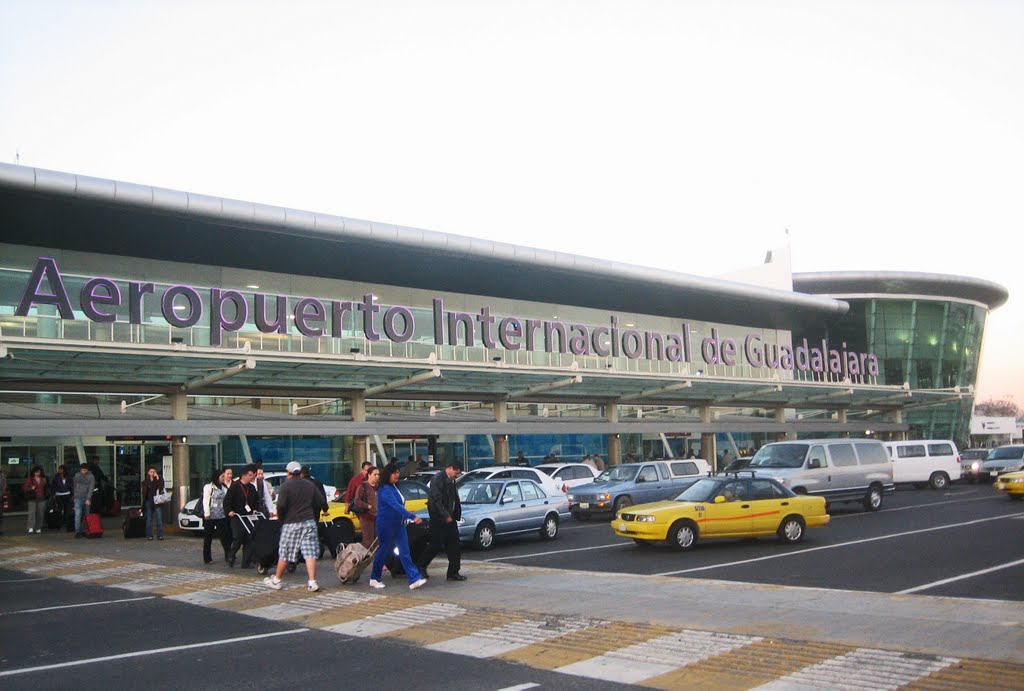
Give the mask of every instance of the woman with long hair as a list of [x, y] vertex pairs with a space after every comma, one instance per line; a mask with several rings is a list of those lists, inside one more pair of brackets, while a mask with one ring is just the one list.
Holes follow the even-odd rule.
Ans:
[[196, 508], [196, 513], [203, 518], [204, 533], [203, 552], [203, 559], [206, 564], [213, 563], [211, 550], [213, 538], [215, 533], [220, 541], [226, 561], [231, 541], [231, 533], [230, 526], [223, 507], [223, 501], [228, 486], [231, 482], [232, 473], [230, 469], [221, 468], [214, 471], [210, 481], [203, 488], [203, 493]]
[[40, 466], [34, 466], [31, 471], [23, 486], [23, 490], [27, 505], [27, 527], [28, 533], [40, 533], [43, 526], [49, 491], [48, 482]]
[[61, 464], [57, 469], [57, 473], [53, 479], [51, 487], [51, 500], [67, 532], [72, 532], [74, 520], [73, 503], [73, 478], [69, 475], [66, 465]]
[[426, 583], [416, 566], [411, 558], [406, 527], [407, 520], [420, 525], [423, 520], [404, 508], [405, 501], [396, 485], [399, 480], [400, 470], [395, 462], [385, 467], [381, 474], [381, 484], [377, 494], [378, 506], [376, 529], [379, 545], [373, 563], [370, 580], [370, 586], [379, 589], [386, 587], [380, 580], [384, 563], [387, 557], [397, 545], [401, 562], [408, 578], [410, 589], [417, 589]]
[[358, 512], [362, 537], [362, 546], [369, 548], [376, 537], [376, 523], [378, 512], [378, 503], [377, 490], [380, 478], [380, 468], [372, 467], [367, 470], [366, 480], [356, 489], [353, 499], [353, 503]]
[[145, 517], [145, 531], [147, 540], [153, 540], [154, 526], [158, 541], [163, 539], [162, 505], [154, 503], [154, 496], [159, 492], [165, 492], [164, 480], [160, 478], [155, 468], [151, 466], [147, 470], [147, 477], [142, 483], [141, 489], [143, 509]]

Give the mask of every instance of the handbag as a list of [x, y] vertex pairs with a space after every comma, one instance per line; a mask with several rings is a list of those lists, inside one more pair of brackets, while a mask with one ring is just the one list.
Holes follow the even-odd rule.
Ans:
[[153, 503], [157, 505], [161, 505], [170, 502], [172, 496], [170, 492], [165, 490], [165, 491], [158, 492], [154, 493], [153, 498]]

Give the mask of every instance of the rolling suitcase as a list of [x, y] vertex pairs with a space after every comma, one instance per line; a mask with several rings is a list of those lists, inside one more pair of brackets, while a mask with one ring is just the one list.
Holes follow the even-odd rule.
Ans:
[[95, 513], [87, 513], [83, 519], [83, 533], [86, 538], [99, 538], [103, 536], [103, 530], [100, 515]]
[[[417, 567], [422, 567], [423, 557], [430, 544], [429, 523], [425, 520], [422, 524], [408, 523], [406, 528], [410, 549], [410, 555], [413, 562]], [[393, 552], [385, 559], [385, 565], [393, 576], [405, 575], [405, 570], [397, 553]]]
[[356, 541], [355, 531], [351, 523], [347, 521], [343, 521], [336, 523], [321, 520], [318, 524], [318, 534], [321, 545], [320, 557], [324, 551], [329, 551], [332, 559], [336, 559], [339, 552], [345, 545]]
[[45, 515], [45, 525], [48, 530], [55, 530], [60, 528], [64, 522], [64, 517], [63, 504], [59, 503], [51, 503], [47, 508]]
[[122, 526], [124, 538], [142, 538], [145, 534], [145, 519], [142, 509], [129, 509], [126, 515]]
[[377, 551], [378, 541], [374, 540], [369, 549], [358, 542], [348, 544], [338, 555], [335, 561], [335, 568], [338, 576], [343, 584], [353, 584], [357, 582], [365, 569], [372, 561]]

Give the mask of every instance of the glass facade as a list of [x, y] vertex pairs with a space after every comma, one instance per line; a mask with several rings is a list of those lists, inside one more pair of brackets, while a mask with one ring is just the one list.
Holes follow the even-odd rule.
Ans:
[[[849, 349], [874, 353], [879, 359], [878, 384], [899, 386], [905, 383], [912, 389], [946, 389], [976, 385], [983, 332], [988, 309], [975, 303], [916, 298], [884, 297], [840, 297], [850, 303], [850, 312], [822, 333], [794, 333], [794, 338], [818, 339], [825, 337], [832, 343], [846, 343]], [[968, 438], [972, 400], [963, 401], [906, 411], [903, 420], [911, 426], [911, 438], [949, 438], [964, 446]]]

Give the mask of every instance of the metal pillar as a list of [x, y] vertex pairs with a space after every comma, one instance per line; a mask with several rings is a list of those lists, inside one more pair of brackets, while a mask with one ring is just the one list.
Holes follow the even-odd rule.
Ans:
[[[607, 465], [617, 465], [621, 463], [621, 438], [619, 433], [608, 434], [607, 445]], [[611, 424], [617, 424], [619, 420], [618, 415], [618, 405], [613, 401], [609, 401], [605, 407], [605, 416], [607, 421]]]
[[[701, 457], [709, 463], [713, 471], [717, 472], [718, 468], [716, 440], [716, 435], [713, 433], [701, 432]], [[705, 425], [710, 425], [712, 421], [712, 410], [710, 406], [703, 406], [699, 408], [700, 422]]]
[[[187, 442], [184, 437], [175, 437], [172, 441], [171, 446], [173, 479], [171, 516], [176, 516], [190, 499], [189, 494], [189, 483], [190, 473], [189, 452]], [[187, 420], [187, 395], [183, 393], [175, 393], [170, 396], [172, 417], [173, 420]]]

